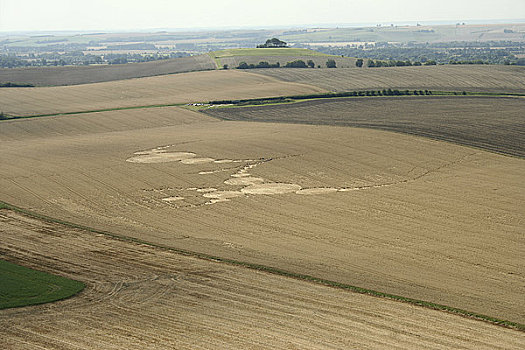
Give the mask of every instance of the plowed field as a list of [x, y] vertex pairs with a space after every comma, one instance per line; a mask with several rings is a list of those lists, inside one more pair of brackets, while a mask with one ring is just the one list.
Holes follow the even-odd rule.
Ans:
[[470, 65], [466, 66], [445, 65], [441, 66], [403, 67], [372, 68], [331, 70], [307, 69], [259, 69], [257, 73], [275, 77], [288, 82], [299, 82], [314, 85], [332, 91], [349, 91], [361, 89], [416, 89], [470, 91], [525, 93], [525, 67], [513, 66], [490, 66]]
[[43, 67], [4, 69], [0, 69], [0, 82], [25, 83], [30, 83], [36, 86], [54, 86], [83, 84], [161, 75], [194, 71], [215, 69], [216, 65], [208, 55], [201, 55], [189, 57], [179, 58], [141, 63], [134, 63], [115, 65], [93, 66]]
[[53, 304], [0, 311], [0, 348], [5, 349], [282, 349], [337, 349], [360, 348], [389, 349], [519, 349], [525, 347], [525, 337], [523, 333], [460, 317], [397, 302], [352, 293], [279, 276], [178, 255], [169, 251], [133, 243], [120, 241], [96, 234], [40, 221], [0, 209], [1, 256], [28, 266], [80, 280], [87, 284], [87, 288], [77, 297]]
[[323, 91], [322, 89], [302, 84], [292, 83], [284, 83], [276, 79], [246, 72], [231, 70], [223, 71], [197, 72], [108, 82], [71, 86], [28, 88], [6, 88], [0, 89], [0, 111], [10, 115], [32, 115], [84, 111], [149, 105], [183, 103], [227, 99], [267, 97], [272, 96], [314, 93]]
[[225, 120], [291, 123], [344, 126], [371, 128], [414, 134], [457, 143], [521, 157], [525, 157], [525, 145], [523, 141], [525, 137], [525, 98], [477, 97], [453, 97], [449, 96], [405, 98], [394, 97], [329, 99], [330, 100], [316, 100], [298, 103], [238, 108], [215, 108], [204, 110], [208, 114]]
[[[525, 168], [523, 160], [418, 137], [381, 131], [343, 127], [212, 121], [203, 115], [172, 108], [170, 125], [132, 129], [126, 126], [129, 111], [107, 112], [92, 115], [92, 121], [113, 120], [109, 125], [96, 127], [90, 134], [87, 124], [90, 115], [54, 117], [43, 133], [45, 117], [17, 121], [16, 128], [1, 128], [0, 177], [0, 199], [47, 215], [151, 242], [269, 266], [390, 293], [452, 306], [517, 322], [525, 322], [522, 298], [524, 293], [523, 232], [525, 189], [522, 176]], [[190, 124], [182, 125], [184, 120], [193, 120]]]

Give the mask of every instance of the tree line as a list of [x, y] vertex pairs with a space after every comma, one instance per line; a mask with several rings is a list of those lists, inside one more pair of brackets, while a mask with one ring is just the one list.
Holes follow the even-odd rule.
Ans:
[[[262, 61], [257, 64], [249, 64], [243, 61], [235, 68], [240, 69], [246, 69], [269, 68], [280, 68], [281, 66], [279, 62], [277, 62], [274, 64], [264, 61]], [[307, 62], [300, 60], [295, 60], [287, 63], [282, 67], [289, 68], [315, 68], [315, 62], [312, 60], [307, 60]], [[327, 68], [337, 68], [336, 60], [330, 59], [325, 62]], [[224, 65], [223, 68], [226, 69], [228, 68], [228, 65]], [[319, 65], [316, 67], [321, 68], [321, 66]]]

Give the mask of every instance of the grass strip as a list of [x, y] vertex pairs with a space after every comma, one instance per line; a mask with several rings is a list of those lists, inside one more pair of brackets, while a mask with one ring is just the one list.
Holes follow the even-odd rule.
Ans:
[[41, 114], [22, 116], [11, 116], [5, 115], [0, 120], [4, 120], [23, 119], [41, 117], [60, 116], [67, 115], [84, 114], [91, 113], [113, 111], [123, 110], [144, 109], [150, 108], [173, 107], [185, 105], [182, 103], [177, 103], [173, 104], [166, 104], [146, 105], [140, 106], [118, 107], [104, 109], [90, 110], [69, 112], [55, 113], [45, 114]]
[[250, 99], [228, 100], [220, 100], [210, 101], [209, 104], [214, 105], [250, 106], [284, 102], [309, 100], [341, 98], [346, 97], [374, 97], [378, 98], [385, 97], [393, 97], [422, 96], [426, 97], [433, 96], [482, 96], [505, 97], [523, 97], [525, 94], [511, 93], [472, 92], [462, 91], [463, 92], [453, 91], [440, 91], [418, 90], [400, 90], [385, 89], [381, 90], [360, 90], [334, 93], [334, 92], [317, 94], [297, 95]]
[[0, 291], [0, 309], [19, 307], [41, 304], [65, 299], [73, 296], [77, 294], [85, 288], [84, 283], [67, 278], [48, 273], [35, 270], [6, 261], [0, 260]]
[[418, 306], [441, 311], [486, 322], [520, 331], [525, 332], [525, 324], [510, 321], [457, 308], [426, 301], [391, 294], [360, 287], [303, 274], [296, 273], [269, 266], [241, 261], [187, 250], [144, 241], [136, 238], [120, 235], [105, 231], [57, 219], [44, 215], [40, 214], [0, 201], [0, 209], [8, 209], [48, 222], [61, 224], [70, 227], [104, 235], [118, 240], [142, 244], [161, 249], [173, 252], [186, 256], [193, 257], [209, 261], [218, 262], [265, 272], [281, 276], [293, 278], [331, 287], [347, 290], [353, 292], [407, 303]]

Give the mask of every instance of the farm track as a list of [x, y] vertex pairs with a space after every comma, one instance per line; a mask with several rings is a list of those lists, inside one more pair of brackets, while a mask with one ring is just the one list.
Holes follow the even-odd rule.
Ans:
[[134, 63], [115, 65], [94, 66], [82, 67], [84, 66], [64, 67], [40, 67], [22, 68], [0, 69], [0, 82], [24, 83], [28, 83], [38, 86], [54, 86], [86, 84], [119, 80], [148, 77], [162, 75], [207, 70], [212, 70], [216, 68], [215, 64], [208, 55], [195, 56], [140, 63]]
[[285, 83], [277, 79], [256, 74], [234, 70], [222, 71], [196, 72], [89, 84], [70, 86], [27, 88], [6, 88], [0, 89], [0, 111], [8, 115], [19, 116], [66, 113], [128, 107], [184, 103], [213, 100], [268, 97], [279, 95], [292, 95], [324, 92], [323, 89], [304, 84], [292, 83]]
[[0, 231], [3, 237], [2, 258], [45, 271], [80, 280], [87, 284], [87, 288], [77, 297], [51, 304], [0, 311], [0, 323], [3, 335], [0, 342], [3, 349], [151, 349], [155, 348], [206, 349], [224, 348], [235, 349], [270, 349], [291, 347], [298, 349], [344, 349], [349, 347], [383, 349], [448, 349], [453, 348], [476, 349], [519, 349], [525, 346], [524, 333], [469, 319], [407, 304], [348, 292], [293, 279], [175, 254], [171, 251], [140, 244], [118, 240], [90, 232], [32, 218], [5, 209], [0, 211]]
[[424, 90], [469, 91], [519, 93], [525, 93], [525, 67], [493, 65], [444, 65], [442, 66], [400, 67], [344, 69], [261, 69], [254, 71], [259, 74], [274, 77], [283, 81], [310, 84], [327, 90], [340, 92], [357, 90], [384, 89], [390, 88], [395, 89]]
[[316, 100], [289, 104], [235, 108], [205, 109], [203, 113], [225, 120], [308, 124], [359, 127], [385, 130], [417, 135], [447, 141], [509, 155], [525, 158], [525, 146], [522, 141], [525, 137], [525, 130], [523, 112], [525, 108], [525, 99], [520, 98], [447, 96], [423, 97], [408, 97], [346, 98], [327, 100]]

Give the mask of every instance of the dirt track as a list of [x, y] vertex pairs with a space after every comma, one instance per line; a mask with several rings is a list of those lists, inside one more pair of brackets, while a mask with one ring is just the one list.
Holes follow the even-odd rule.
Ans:
[[524, 333], [449, 314], [382, 299], [357, 294], [274, 275], [178, 255], [168, 251], [128, 242], [119, 241], [96, 234], [40, 221], [6, 210], [0, 210], [1, 257], [29, 266], [83, 281], [88, 286], [79, 296], [52, 304], [0, 311], [0, 348], [5, 349], [215, 349], [219, 348], [238, 349], [337, 349], [360, 348], [389, 349], [519, 349], [525, 346]]

